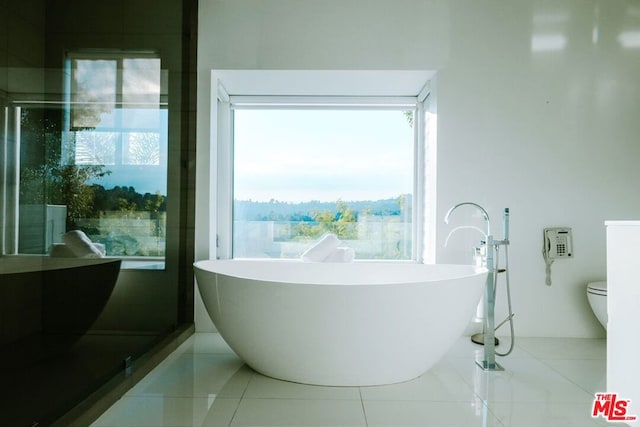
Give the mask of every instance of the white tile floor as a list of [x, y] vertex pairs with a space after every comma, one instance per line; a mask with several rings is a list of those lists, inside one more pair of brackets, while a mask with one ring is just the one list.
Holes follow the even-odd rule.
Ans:
[[[370, 387], [323, 387], [298, 384], [275, 380], [253, 372], [231, 351], [218, 334], [195, 334], [100, 417], [92, 426], [389, 426], [532, 427], [608, 425], [602, 418], [594, 419], [590, 416], [594, 393], [605, 391], [606, 341], [599, 339], [518, 338], [512, 355], [497, 360], [506, 368], [504, 372], [484, 372], [475, 365], [474, 358], [482, 356], [482, 347], [471, 343], [467, 338], [460, 340], [443, 360], [422, 376], [412, 381], [394, 385]], [[506, 347], [508, 340], [503, 340], [501, 347]]]

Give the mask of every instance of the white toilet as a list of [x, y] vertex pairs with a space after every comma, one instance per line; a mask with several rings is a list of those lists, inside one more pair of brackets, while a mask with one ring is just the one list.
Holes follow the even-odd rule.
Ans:
[[596, 317], [606, 330], [607, 328], [607, 281], [598, 281], [596, 282], [592, 282], [587, 285], [587, 295], [589, 303]]

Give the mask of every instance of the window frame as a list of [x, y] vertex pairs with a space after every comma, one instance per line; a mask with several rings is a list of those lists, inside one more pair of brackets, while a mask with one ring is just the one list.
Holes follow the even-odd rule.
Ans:
[[426, 155], [425, 124], [425, 104], [429, 95], [428, 84], [417, 96], [335, 96], [239, 95], [229, 95], [221, 84], [217, 84], [217, 95], [212, 100], [212, 118], [216, 126], [215, 132], [216, 140], [214, 156], [216, 160], [217, 171], [215, 175], [216, 185], [212, 186], [213, 190], [212, 200], [216, 203], [215, 239], [216, 259], [233, 259], [233, 197], [234, 163], [233, 154], [234, 128], [233, 113], [234, 109], [343, 109], [354, 110], [359, 109], [410, 110], [414, 111], [413, 166], [412, 223], [412, 255], [410, 260], [389, 260], [385, 262], [424, 262], [425, 180]]

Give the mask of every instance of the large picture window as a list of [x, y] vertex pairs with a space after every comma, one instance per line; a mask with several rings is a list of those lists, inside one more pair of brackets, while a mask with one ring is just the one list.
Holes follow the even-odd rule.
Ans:
[[334, 233], [344, 246], [353, 248], [356, 259], [410, 260], [416, 258], [416, 207], [420, 198], [416, 193], [417, 147], [421, 142], [415, 129], [416, 103], [371, 103], [364, 99], [344, 105], [338, 97], [327, 105], [316, 105], [312, 98], [297, 105], [272, 100], [244, 103], [242, 97], [233, 97], [230, 106], [230, 152], [232, 159], [231, 183], [233, 204], [232, 219], [232, 256], [238, 258], [299, 258], [302, 252], [325, 233]]

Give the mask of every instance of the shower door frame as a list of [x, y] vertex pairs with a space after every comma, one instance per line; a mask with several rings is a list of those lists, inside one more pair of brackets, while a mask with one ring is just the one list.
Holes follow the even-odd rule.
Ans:
[[8, 96], [0, 90], [0, 220], [0, 255], [17, 253], [18, 237], [18, 207], [19, 197], [20, 129], [19, 125], [20, 107], [13, 106]]

